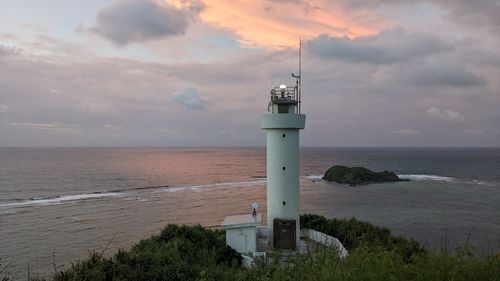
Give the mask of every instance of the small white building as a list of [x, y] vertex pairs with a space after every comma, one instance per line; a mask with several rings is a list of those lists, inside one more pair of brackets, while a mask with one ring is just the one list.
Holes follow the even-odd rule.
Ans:
[[256, 214], [255, 216], [251, 214], [244, 214], [240, 215], [227, 216], [223, 221], [222, 226], [226, 231], [226, 244], [238, 252], [245, 255], [252, 256], [256, 253], [257, 227], [261, 225], [261, 214]]

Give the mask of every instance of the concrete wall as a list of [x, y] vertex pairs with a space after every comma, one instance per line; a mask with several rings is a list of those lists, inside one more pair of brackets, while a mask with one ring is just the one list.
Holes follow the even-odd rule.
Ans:
[[324, 245], [328, 247], [335, 247], [339, 252], [339, 256], [343, 258], [347, 256], [348, 254], [347, 250], [345, 248], [342, 244], [337, 238], [333, 237], [321, 232], [311, 229], [302, 229], [299, 236], [308, 238], [316, 242]]

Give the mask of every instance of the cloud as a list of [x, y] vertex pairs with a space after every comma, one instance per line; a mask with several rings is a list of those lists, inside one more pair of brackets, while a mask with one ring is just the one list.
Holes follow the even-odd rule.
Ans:
[[426, 65], [418, 70], [414, 77], [414, 82], [419, 85], [449, 86], [460, 87], [465, 87], [480, 86], [486, 84], [487, 82], [484, 78], [467, 70], [464, 66], [455, 64], [436, 64], [432, 65]]
[[193, 87], [186, 87], [174, 93], [172, 100], [181, 105], [187, 108], [201, 110], [206, 109], [206, 101], [201, 98], [198, 93], [197, 89]]
[[467, 129], [464, 131], [466, 134], [477, 135], [481, 135], [485, 132], [483, 130], [477, 129]]
[[491, 27], [495, 32], [500, 26], [500, 5], [497, 0], [475, 0], [473, 1], [467, 0], [389, 0], [379, 1], [365, 0], [342, 0], [344, 6], [351, 8], [366, 8], [370, 9], [374, 7], [386, 5], [387, 6], [395, 4], [407, 4], [414, 5], [417, 3], [427, 3], [438, 6], [444, 9], [448, 15], [449, 19], [456, 22], [468, 25], [484, 26]]
[[4, 56], [4, 57], [12, 55], [15, 55], [20, 53], [20, 50], [18, 48], [6, 46], [0, 45], [0, 57]]
[[1, 45], [0, 46], [0, 56], [7, 56], [5, 55], [9, 54], [9, 49]]
[[28, 128], [40, 130], [51, 130], [79, 134], [83, 132], [75, 126], [70, 126], [64, 125], [57, 123], [35, 123], [17, 122], [13, 122], [9, 124], [9, 125], [13, 127]]
[[311, 38], [323, 34], [338, 36], [349, 36], [353, 38], [377, 33], [388, 26], [384, 20], [370, 12], [351, 13], [330, 0], [305, 1], [301, 0], [263, 0], [241, 1], [213, 0], [203, 0], [206, 9], [199, 15], [203, 21], [231, 31], [235, 34], [239, 41], [245, 45], [280, 49], [286, 47], [296, 47], [300, 36], [304, 38]]
[[345, 37], [336, 37], [325, 35], [321, 35], [315, 38], [309, 40], [306, 44], [307, 49], [313, 54], [321, 58], [329, 59], [333, 58], [355, 63], [388, 64], [408, 61], [417, 58], [422, 58], [436, 53], [453, 50], [451, 46], [443, 41], [438, 37], [430, 34], [418, 33], [406, 33], [402, 28], [395, 28], [383, 32], [377, 35], [352, 39]]
[[106, 113], [113, 112], [113, 107], [109, 104], [105, 102], [97, 101], [84, 101], [79, 105], [79, 109], [83, 112], [96, 113]]
[[230, 129], [226, 129], [224, 130], [219, 130], [219, 133], [227, 135], [234, 135], [235, 131], [234, 133], [234, 130]]
[[420, 133], [420, 131], [413, 129], [399, 129], [401, 130], [396, 130], [389, 132], [393, 134], [404, 135], [416, 135]]
[[452, 1], [446, 0], [439, 0], [438, 3], [449, 11], [451, 19], [465, 24], [473, 24], [491, 27], [496, 32], [500, 27], [500, 3], [496, 0], [477, 0], [473, 1], [465, 0], [456, 0]]
[[[270, 80], [274, 79], [275, 84], [292, 82], [289, 73], [296, 68], [296, 49], [278, 50], [263, 50], [218, 62], [174, 64], [131, 59], [93, 56], [81, 61], [79, 56], [70, 56], [49, 50], [51, 55], [31, 55], [24, 51], [15, 59], [0, 59], [0, 103], [10, 106], [9, 121], [0, 126], [0, 145], [136, 145], [207, 146], [216, 145], [265, 146], [265, 132], [259, 128], [259, 116], [266, 112], [269, 99]], [[375, 65], [338, 60], [326, 60], [309, 54], [303, 65], [304, 73], [302, 113], [307, 114], [308, 122], [302, 143], [307, 146], [358, 145], [394, 146], [479, 145], [499, 146], [500, 136], [489, 132], [498, 127], [498, 84], [495, 79], [500, 70], [495, 66], [481, 68], [466, 64], [460, 52], [434, 54], [424, 60], [417, 59], [403, 63]], [[389, 76], [394, 76], [405, 69], [410, 70], [407, 77], [412, 77], [420, 65], [447, 64], [454, 61], [453, 67], [462, 64], [488, 78], [488, 87], [460, 89], [421, 84], [418, 88], [399, 83], [373, 83], [367, 79], [387, 68], [393, 69]], [[462, 122], [450, 123], [426, 116], [426, 110], [432, 107], [438, 108], [438, 116], [444, 115], [446, 120], [466, 115]], [[66, 128], [81, 130], [82, 134], [71, 134], [64, 130], [48, 129], [58, 125], [54, 120], [64, 120]], [[484, 135], [470, 135], [463, 133], [468, 127], [484, 130]], [[39, 124], [8, 126], [9, 122], [33, 122]], [[94, 114], [108, 111], [113, 114]], [[119, 125], [124, 127], [120, 130], [113, 129]], [[422, 127], [426, 131], [415, 134]], [[26, 77], [30, 77], [30, 83], [26, 83]], [[236, 142], [233, 136], [240, 137]]]
[[[191, 1], [183, 1], [188, 4], [183, 7], [178, 7], [156, 0], [115, 0], [112, 4], [100, 11], [97, 16], [95, 25], [90, 28], [90, 31], [103, 37], [110, 40], [117, 45], [122, 46], [134, 42], [143, 42], [151, 40], [159, 39], [170, 36], [181, 35], [185, 33], [193, 16], [202, 9], [202, 5], [197, 2]], [[82, 26], [78, 26], [78, 30], [83, 30]]]
[[410, 85], [427, 87], [442, 86], [447, 86], [460, 88], [464, 88], [478, 86], [482, 86], [486, 84], [487, 80], [481, 76], [470, 71], [463, 65], [465, 64], [455, 61], [450, 61], [437, 58], [433, 61], [427, 62], [419, 62], [414, 64], [399, 66], [391, 70], [387, 76], [390, 76], [393, 82], [397, 82]]
[[117, 126], [109, 124], [105, 124], [104, 127], [111, 130], [121, 130], [124, 128], [121, 126]]
[[462, 121], [466, 118], [460, 113], [449, 109], [442, 110], [436, 107], [430, 107], [426, 112], [427, 116], [437, 119], [456, 122], [457, 121]]
[[1, 104], [0, 105], [0, 112], [7, 112], [9, 109], [7, 105]]

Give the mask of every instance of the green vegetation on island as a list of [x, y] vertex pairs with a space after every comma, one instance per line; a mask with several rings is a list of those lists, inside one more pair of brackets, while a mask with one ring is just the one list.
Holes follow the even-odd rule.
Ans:
[[349, 167], [340, 165], [336, 165], [329, 168], [324, 174], [323, 179], [327, 181], [331, 181], [344, 184], [353, 185], [360, 185], [376, 183], [407, 181], [407, 179], [402, 179], [398, 177], [395, 173], [389, 171], [375, 172], [363, 167]]
[[[107, 258], [97, 253], [93, 253], [87, 258], [54, 275], [50, 280], [59, 281], [93, 280], [98, 281], [119, 280], [270, 280], [388, 280], [431, 281], [435, 280], [476, 281], [500, 280], [500, 256], [476, 256], [467, 244], [453, 252], [445, 250], [436, 252], [426, 250], [417, 242], [394, 235], [387, 229], [354, 219], [328, 219], [322, 216], [309, 214], [301, 216], [301, 226], [314, 229], [338, 237], [349, 251], [349, 257], [340, 258], [336, 249], [324, 247], [313, 253], [295, 258], [286, 263], [282, 263], [276, 258], [272, 257], [257, 259], [253, 268], [249, 270], [244, 269], [239, 265], [240, 255], [225, 245], [224, 231], [206, 229], [199, 226], [186, 226], [168, 225], [160, 234], [141, 241], [129, 250], [120, 250], [111, 257]], [[7, 281], [8, 277], [4, 279], [0, 275], [0, 280]]]

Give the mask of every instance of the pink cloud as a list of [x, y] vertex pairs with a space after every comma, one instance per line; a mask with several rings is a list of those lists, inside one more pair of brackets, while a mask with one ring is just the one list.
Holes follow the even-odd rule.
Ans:
[[296, 46], [299, 37], [309, 38], [322, 34], [338, 36], [348, 36], [354, 38], [378, 33], [379, 31], [388, 27], [390, 23], [367, 11], [348, 11], [341, 5], [337, 5], [325, 0], [315, 1], [274, 1], [265, 0], [246, 1], [203, 0], [205, 8], [200, 15], [202, 20], [229, 30], [236, 34], [241, 42], [250, 45], [278, 48]]

